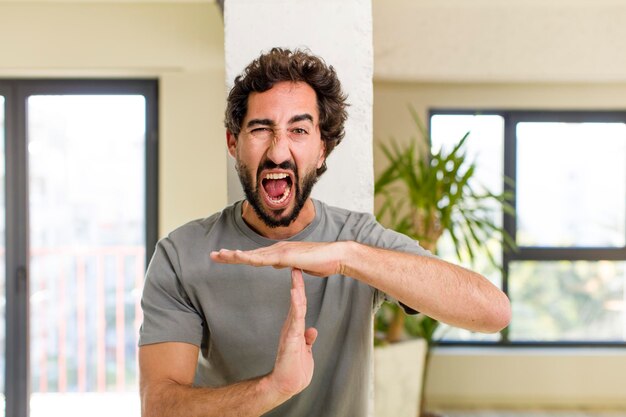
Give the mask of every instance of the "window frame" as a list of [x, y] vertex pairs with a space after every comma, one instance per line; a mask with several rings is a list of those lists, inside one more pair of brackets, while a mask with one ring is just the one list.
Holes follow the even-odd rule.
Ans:
[[[517, 148], [516, 125], [521, 122], [541, 122], [590, 123], [597, 122], [626, 124], [626, 111], [602, 110], [516, 110], [431, 108], [428, 113], [428, 128], [434, 115], [496, 115], [502, 117], [504, 122], [503, 142], [503, 191], [510, 192], [513, 197], [511, 204], [516, 209], [517, 197], [515, 186], [517, 179]], [[511, 262], [520, 261], [626, 261], [626, 245], [622, 247], [563, 247], [519, 246], [517, 251], [505, 251], [502, 244], [502, 289], [509, 297], [509, 267]], [[626, 341], [592, 341], [588, 340], [572, 341], [511, 341], [508, 336], [508, 331], [504, 328], [499, 341], [441, 341], [439, 345], [460, 346], [475, 345], [517, 347], [616, 347], [621, 348], [626, 347]], [[505, 230], [515, 242], [517, 233], [516, 217], [503, 211], [502, 223]], [[506, 177], [513, 181], [505, 181]]]
[[158, 79], [8, 79], [0, 78], [0, 95], [5, 96], [5, 139], [6, 179], [5, 190], [6, 212], [6, 317], [5, 386], [6, 416], [29, 417], [30, 378], [29, 357], [29, 323], [28, 232], [28, 201], [27, 114], [27, 98], [32, 95], [121, 95], [136, 94], [144, 96], [146, 101], [146, 142], [145, 165], [146, 266], [151, 258], [158, 238]]

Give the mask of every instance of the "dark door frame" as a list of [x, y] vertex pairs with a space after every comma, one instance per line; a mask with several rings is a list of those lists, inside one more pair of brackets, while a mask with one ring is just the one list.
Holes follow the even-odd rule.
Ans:
[[157, 126], [158, 90], [158, 80], [117, 80], [113, 79], [81, 80], [40, 80], [6, 79], [0, 81], [0, 95], [5, 96], [5, 101], [6, 219], [6, 362], [5, 378], [6, 416], [17, 417], [28, 417], [30, 393], [29, 352], [29, 299], [28, 186], [27, 113], [27, 98], [32, 95], [92, 95], [139, 94], [146, 98], [146, 187], [145, 191], [146, 241], [146, 266], [151, 257], [158, 237], [158, 130]]

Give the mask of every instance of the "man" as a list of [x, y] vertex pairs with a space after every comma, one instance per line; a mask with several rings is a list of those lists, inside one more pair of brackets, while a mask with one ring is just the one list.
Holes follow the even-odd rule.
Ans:
[[325, 416], [335, 417], [366, 416], [372, 346], [372, 314], [386, 297], [447, 323], [477, 331], [496, 332], [508, 324], [511, 309], [505, 295], [480, 275], [435, 258], [410, 239], [379, 225], [371, 215], [330, 207], [308, 197], [314, 184], [325, 168], [326, 157], [342, 139], [346, 102], [334, 70], [318, 58], [307, 53], [276, 48], [254, 60], [235, 81], [226, 110], [227, 146], [235, 162], [247, 198], [210, 217], [184, 225], [159, 242], [148, 270], [142, 302], [144, 313], [139, 352], [143, 416]]

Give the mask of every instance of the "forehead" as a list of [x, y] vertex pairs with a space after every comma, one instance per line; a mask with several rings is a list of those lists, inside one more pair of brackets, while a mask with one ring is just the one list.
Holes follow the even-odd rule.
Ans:
[[294, 115], [309, 114], [313, 117], [314, 122], [318, 121], [319, 117], [316, 94], [312, 87], [304, 82], [281, 82], [276, 84], [270, 89], [264, 92], [252, 92], [249, 96], [246, 116], [243, 120], [255, 119], [259, 118], [272, 120], [278, 123], [288, 120]]

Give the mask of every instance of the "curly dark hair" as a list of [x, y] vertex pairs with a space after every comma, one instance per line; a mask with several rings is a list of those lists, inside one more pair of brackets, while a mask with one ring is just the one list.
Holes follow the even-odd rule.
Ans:
[[[240, 75], [235, 78], [233, 87], [228, 95], [225, 116], [225, 126], [233, 135], [238, 136], [247, 111], [248, 97], [251, 92], [264, 92], [270, 89], [277, 83], [285, 81], [298, 82], [305, 82], [312, 87], [316, 94], [319, 114], [319, 126], [322, 139], [325, 143], [325, 158], [339, 144], [345, 135], [344, 124], [347, 118], [347, 97], [342, 91], [340, 82], [333, 67], [328, 65], [320, 58], [308, 52], [297, 49], [293, 51], [282, 48], [273, 48], [268, 52], [263, 54], [249, 64]], [[327, 170], [325, 162], [317, 171], [318, 176]]]

